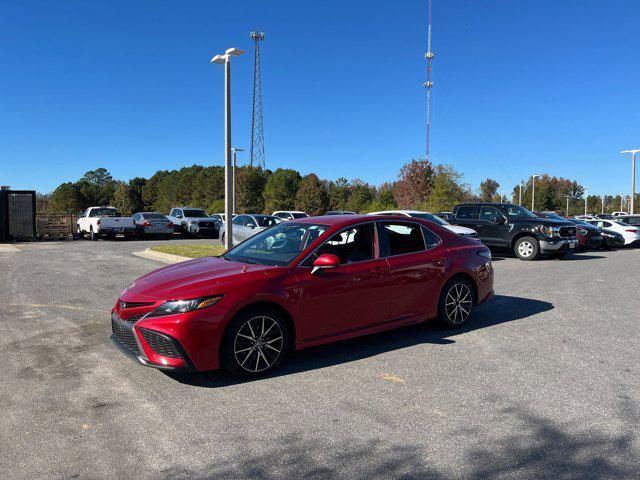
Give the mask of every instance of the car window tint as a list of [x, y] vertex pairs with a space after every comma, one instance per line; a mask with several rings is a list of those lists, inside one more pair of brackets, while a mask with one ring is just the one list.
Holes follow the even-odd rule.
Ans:
[[[257, 222], [258, 222], [258, 226], [266, 228], [270, 227], [279, 223], [281, 222], [275, 218], [277, 217], [269, 216], [256, 216], [254, 217]], [[253, 221], [250, 223], [254, 223]]]
[[498, 209], [494, 207], [488, 206], [483, 206], [480, 210], [480, 220], [488, 221], [495, 223], [499, 220], [498, 219], [502, 217], [502, 215]]
[[391, 256], [423, 251], [425, 250], [425, 242], [423, 236], [421, 226], [411, 223], [385, 223], [382, 224], [383, 235], [385, 236], [385, 246], [387, 255]]
[[374, 259], [374, 248], [373, 223], [367, 223], [343, 231], [333, 236], [314, 253], [312, 261], [319, 256], [323, 254], [333, 254], [340, 258], [341, 264], [352, 263], [370, 260]]
[[463, 205], [457, 208], [456, 215], [456, 219], [467, 220], [471, 220], [478, 219], [479, 212], [479, 208], [474, 205]]
[[240, 215], [232, 219], [232, 224], [235, 225], [242, 226], [246, 225], [246, 219], [249, 218], [244, 215]]
[[434, 233], [426, 227], [422, 227], [422, 231], [427, 251], [439, 245], [440, 243], [440, 238]]

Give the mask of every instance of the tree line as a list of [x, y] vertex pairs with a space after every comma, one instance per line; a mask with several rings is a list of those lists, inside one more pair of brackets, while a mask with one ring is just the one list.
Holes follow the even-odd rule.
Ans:
[[[521, 197], [523, 206], [531, 207], [532, 181], [514, 187], [510, 198], [505, 198], [499, 193], [500, 183], [489, 178], [482, 181], [477, 191], [472, 190], [460, 172], [445, 164], [434, 165], [425, 159], [414, 159], [402, 166], [395, 181], [376, 186], [357, 179], [322, 180], [314, 173], [303, 175], [296, 170], [279, 168], [273, 171], [256, 167], [244, 166], [237, 168], [236, 213], [270, 213], [277, 210], [301, 210], [313, 215], [321, 214], [329, 210], [348, 210], [360, 213], [396, 208], [422, 210], [434, 212], [450, 211], [454, 205], [463, 201], [506, 201], [518, 203]], [[38, 211], [75, 213], [95, 205], [110, 205], [118, 208], [122, 214], [128, 215], [141, 211], [153, 211], [168, 213], [174, 206], [187, 206], [203, 208], [210, 213], [224, 212], [224, 167], [195, 165], [177, 170], [158, 170], [151, 178], [136, 177], [126, 181], [117, 180], [104, 168], [88, 171], [78, 181], [61, 183], [51, 194], [38, 195]], [[535, 209], [565, 212], [566, 196], [570, 197], [570, 214], [574, 215], [584, 211], [584, 188], [575, 181], [543, 175], [535, 182]], [[609, 196], [605, 198], [605, 211], [619, 210], [620, 197]], [[587, 201], [589, 212], [601, 212], [600, 197], [589, 196]]]

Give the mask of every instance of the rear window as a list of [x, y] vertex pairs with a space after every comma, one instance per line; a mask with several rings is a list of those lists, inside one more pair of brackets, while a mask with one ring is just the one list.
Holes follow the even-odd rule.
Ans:
[[204, 210], [198, 209], [188, 209], [183, 210], [183, 215], [186, 217], [208, 217], [208, 216]]
[[292, 213], [293, 217], [296, 219], [303, 218], [307, 218], [308, 216], [307, 214], [303, 213]]
[[157, 213], [149, 213], [145, 214], [140, 215], [145, 219], [165, 219], [165, 216], [161, 214]]
[[275, 225], [281, 222], [281, 219], [271, 216], [254, 216], [260, 227], [270, 227]]
[[458, 207], [455, 215], [457, 219], [465, 220], [469, 219], [470, 220], [479, 219], [479, 207], [474, 205], [463, 205]]
[[96, 217], [116, 217], [120, 216], [118, 211], [114, 208], [93, 208], [90, 212], [91, 216]]
[[425, 243], [421, 226], [413, 223], [406, 223], [384, 222], [382, 225], [382, 253], [386, 256], [390, 256], [399, 255], [423, 251], [425, 250]]

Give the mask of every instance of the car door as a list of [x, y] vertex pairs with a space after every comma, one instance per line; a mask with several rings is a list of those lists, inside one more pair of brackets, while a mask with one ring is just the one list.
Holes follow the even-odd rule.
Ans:
[[[379, 258], [374, 221], [361, 224], [347, 227], [330, 238], [302, 263], [295, 271], [299, 286], [300, 314], [302, 321], [301, 338], [306, 341], [319, 340], [333, 336], [355, 332], [388, 321], [389, 294], [387, 260]], [[312, 274], [312, 265], [315, 258], [325, 253], [337, 254], [341, 259], [341, 265], [335, 268]]]
[[246, 215], [240, 215], [232, 219], [233, 228], [232, 229], [232, 237], [234, 245], [240, 243], [246, 239], [246, 224], [249, 217]]
[[480, 207], [479, 217], [478, 221], [475, 225], [475, 229], [486, 245], [495, 246], [506, 246], [510, 243], [506, 240], [509, 227], [505, 215], [495, 207], [486, 205]]
[[438, 236], [426, 227], [414, 222], [392, 221], [381, 221], [379, 225], [380, 252], [387, 260], [389, 267], [390, 302], [389, 315], [392, 320], [424, 319], [436, 314], [440, 288], [446, 271], [448, 252]]

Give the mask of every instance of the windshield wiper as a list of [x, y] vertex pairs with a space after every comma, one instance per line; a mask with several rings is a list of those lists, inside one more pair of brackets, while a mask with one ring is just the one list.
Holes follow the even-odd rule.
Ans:
[[253, 264], [260, 264], [260, 263], [256, 261], [251, 259], [238, 257], [238, 258], [233, 259], [244, 263]]

